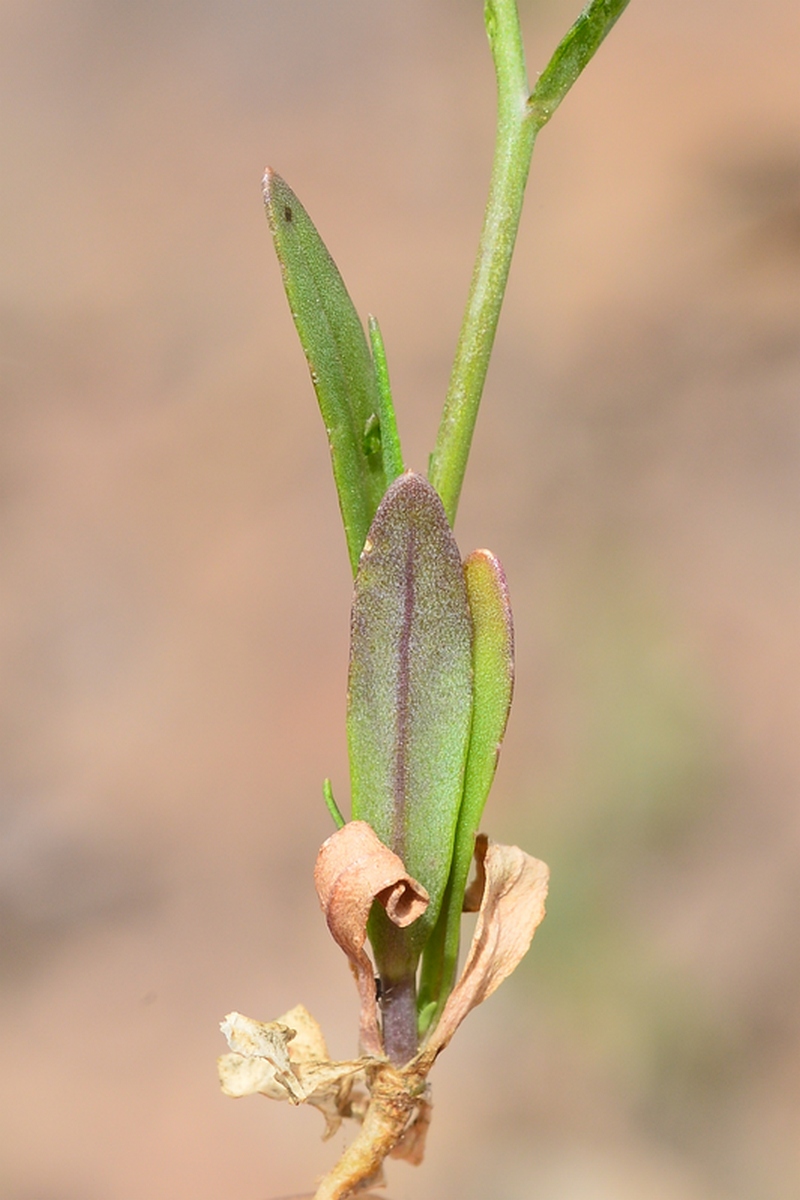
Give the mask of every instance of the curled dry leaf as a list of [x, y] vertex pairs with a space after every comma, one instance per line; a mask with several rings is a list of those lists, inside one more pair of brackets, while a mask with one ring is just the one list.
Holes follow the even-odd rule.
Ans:
[[383, 1047], [378, 1025], [373, 966], [364, 948], [367, 934], [367, 922], [374, 899], [381, 903], [392, 923], [404, 929], [424, 913], [429, 901], [427, 891], [407, 874], [402, 860], [384, 845], [366, 822], [354, 821], [348, 823], [326, 840], [319, 852], [315, 868], [315, 884], [330, 932], [349, 959], [355, 973], [361, 1002], [360, 1039], [363, 1051], [375, 1057], [382, 1057]]
[[382, 845], [364, 822], [353, 822], [339, 830], [321, 847], [314, 879], [331, 932], [354, 966], [362, 999], [362, 1043], [367, 1053], [357, 1061], [330, 1062], [320, 1026], [301, 1005], [268, 1024], [231, 1013], [222, 1024], [232, 1052], [219, 1059], [220, 1080], [227, 1095], [238, 1096], [255, 1092], [297, 1104], [307, 1102], [322, 1110], [330, 1137], [345, 1116], [360, 1121], [361, 1128], [334, 1168], [321, 1181], [313, 1200], [346, 1200], [378, 1181], [385, 1158], [390, 1155], [421, 1163], [432, 1110], [427, 1076], [434, 1062], [468, 1012], [489, 996], [520, 962], [543, 916], [548, 880], [548, 867], [517, 848], [490, 844], [483, 835], [476, 840], [477, 876], [469, 900], [479, 906], [476, 928], [463, 973], [426, 1045], [406, 1066], [396, 1067], [383, 1057], [377, 1022], [372, 967], [364, 950], [367, 917], [374, 898], [379, 900], [399, 926], [412, 922], [428, 904], [425, 892], [404, 870], [402, 862]]
[[446, 1004], [441, 1017], [420, 1057], [420, 1061], [431, 1064], [448, 1043], [468, 1012], [486, 999], [515, 968], [528, 950], [536, 929], [544, 917], [549, 874], [546, 864], [528, 855], [518, 847], [490, 843], [483, 835], [477, 839], [478, 881], [484, 875], [483, 893], [472, 943], [460, 978]]
[[489, 843], [487, 835], [480, 833], [476, 836], [474, 848], [474, 858], [475, 876], [469, 883], [465, 891], [462, 907], [463, 913], [475, 913], [479, 912], [484, 898], [486, 883], [485, 858]]

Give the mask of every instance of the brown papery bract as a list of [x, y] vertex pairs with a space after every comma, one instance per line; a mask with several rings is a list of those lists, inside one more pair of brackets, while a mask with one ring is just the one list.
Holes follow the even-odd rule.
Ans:
[[544, 915], [549, 872], [547, 866], [515, 847], [492, 844], [481, 834], [476, 843], [477, 876], [470, 899], [480, 907], [470, 950], [461, 976], [424, 1048], [405, 1066], [397, 1068], [383, 1057], [377, 1014], [372, 966], [364, 949], [367, 917], [376, 898], [399, 926], [411, 923], [427, 906], [427, 894], [406, 872], [400, 859], [386, 848], [364, 822], [351, 822], [326, 841], [319, 852], [314, 878], [330, 930], [355, 970], [361, 997], [361, 1037], [364, 1057], [346, 1063], [323, 1060], [324, 1040], [317, 1024], [300, 1006], [273, 1023], [262, 1024], [232, 1013], [223, 1024], [233, 1052], [219, 1060], [222, 1086], [231, 1096], [253, 1091], [295, 1103], [310, 1102], [322, 1110], [330, 1133], [344, 1116], [360, 1121], [361, 1128], [334, 1168], [321, 1180], [313, 1200], [345, 1200], [382, 1180], [382, 1164], [389, 1155], [417, 1164], [421, 1162], [432, 1111], [427, 1073], [466, 1015], [491, 994], [519, 963]]
[[392, 922], [402, 928], [411, 924], [426, 910], [429, 900], [426, 890], [407, 874], [402, 860], [384, 845], [366, 822], [356, 821], [346, 824], [323, 843], [317, 858], [314, 875], [315, 884], [330, 932], [349, 959], [355, 973], [361, 1002], [360, 1040], [363, 1051], [376, 1057], [383, 1056], [383, 1045], [378, 1025], [374, 968], [365, 950], [369, 912], [375, 899], [381, 904]]
[[550, 870], [546, 864], [532, 857], [517, 847], [490, 843], [483, 834], [476, 841], [476, 857], [478, 861], [478, 881], [483, 875], [483, 892], [472, 942], [462, 973], [420, 1058], [432, 1062], [448, 1043], [468, 1012], [488, 998], [513, 971], [529, 948], [536, 929], [544, 917]]

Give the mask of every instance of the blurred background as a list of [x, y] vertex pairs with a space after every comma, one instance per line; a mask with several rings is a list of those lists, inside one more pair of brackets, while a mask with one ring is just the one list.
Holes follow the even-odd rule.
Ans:
[[[232, 1008], [268, 1020], [301, 1000], [320, 1019], [336, 1057], [355, 1051], [356, 991], [319, 911], [310, 876], [317, 848], [332, 828], [320, 796], [325, 774], [346, 807], [345, 684], [351, 583], [322, 427], [275, 263], [259, 194], [263, 166], [278, 168], [310, 210], [360, 309], [382, 320], [408, 464], [423, 471], [433, 443], [479, 228], [492, 150], [495, 95], [479, 0], [4, 0], [0, 3], [2, 436], [0, 440], [0, 709], [0, 1194], [4, 1200], [257, 1200], [309, 1189], [343, 1144], [322, 1145], [320, 1114], [254, 1099], [230, 1102], [217, 1089], [218, 1021]], [[537, 144], [519, 245], [456, 531], [463, 551], [487, 544], [506, 564], [517, 621], [519, 686], [486, 829], [551, 863], [550, 912], [516, 977], [469, 1019], [434, 1071], [436, 1111], [424, 1167], [389, 1166], [391, 1200], [796, 1200], [800, 1183], [800, 542], [798, 534], [800, 194], [799, 13], [795, 0], [635, 0]], [[522, 9], [532, 78], [578, 11], [577, 1], [525, 0]]]

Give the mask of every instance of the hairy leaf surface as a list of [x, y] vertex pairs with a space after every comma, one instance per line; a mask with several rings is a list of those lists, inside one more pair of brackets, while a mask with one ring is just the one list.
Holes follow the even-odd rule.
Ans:
[[463, 564], [473, 630], [474, 702], [463, 794], [456, 831], [451, 874], [437, 925], [425, 949], [419, 1003], [423, 1032], [441, 1009], [453, 984], [458, 958], [461, 913], [466, 885], [482, 814], [493, 780], [511, 705], [514, 676], [514, 647], [512, 614], [505, 576], [499, 560], [487, 550], [476, 550]]
[[353, 818], [369, 822], [382, 841], [401, 857], [409, 873], [427, 889], [431, 902], [424, 916], [404, 933], [405, 946], [417, 955], [435, 922], [448, 877], [462, 790], [472, 708], [471, 623], [460, 556], [437, 493], [421, 476], [408, 472], [388, 489], [370, 530], [356, 578], [351, 629], [351, 652], [348, 698], [348, 739], [350, 755]]

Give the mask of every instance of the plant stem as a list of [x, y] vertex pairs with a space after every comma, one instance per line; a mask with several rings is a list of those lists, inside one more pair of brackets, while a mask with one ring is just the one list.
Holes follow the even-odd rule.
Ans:
[[442, 499], [451, 527], [454, 523], [477, 414], [486, 377], [520, 219], [533, 148], [537, 133], [547, 122], [626, 7], [630, 0], [591, 0], [557, 48], [530, 95], [516, 0], [486, 0], [484, 13], [497, 79], [498, 109], [494, 160], [484, 221], [466, 307], [437, 439], [430, 463], [429, 478]]
[[474, 428], [503, 299], [520, 218], [537, 126], [528, 104], [529, 90], [516, 0], [487, 0], [483, 12], [496, 72], [498, 105], [495, 151], [487, 206], [467, 303], [429, 475], [442, 500], [451, 526], [454, 522]]
[[373, 948], [381, 986], [380, 1003], [384, 1049], [387, 1057], [395, 1066], [403, 1066], [413, 1058], [418, 1048], [416, 989], [416, 972], [418, 956], [410, 947], [407, 931], [399, 928], [390, 921], [381, 907], [375, 903], [369, 921], [369, 935]]
[[415, 1055], [418, 1048], [417, 1024], [416, 983], [414, 972], [393, 983], [382, 981], [383, 990], [381, 999], [382, 1029], [385, 1053], [389, 1060], [396, 1066], [405, 1066]]

